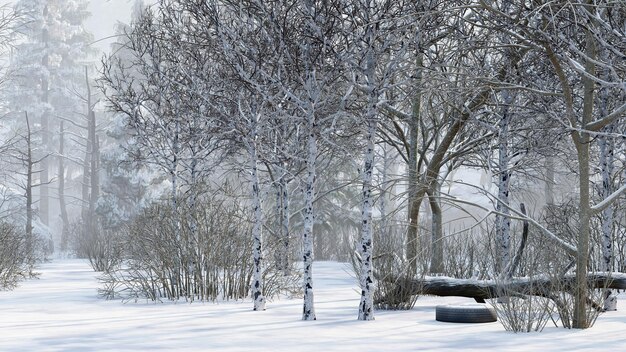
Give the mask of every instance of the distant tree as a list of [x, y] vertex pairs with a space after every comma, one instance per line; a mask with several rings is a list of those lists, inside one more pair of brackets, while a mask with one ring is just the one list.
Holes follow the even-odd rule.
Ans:
[[[92, 40], [91, 34], [86, 31], [82, 24], [89, 14], [87, 10], [87, 0], [66, 0], [51, 2], [40, 0], [20, 0], [15, 5], [16, 11], [22, 14], [24, 21], [20, 28], [26, 39], [16, 45], [10, 64], [16, 75], [15, 85], [8, 95], [11, 108], [17, 111], [27, 103], [35, 117], [39, 118], [42, 131], [38, 148], [40, 155], [52, 155], [56, 150], [53, 141], [55, 136], [51, 131], [57, 131], [57, 117], [72, 117], [73, 113], [79, 110], [79, 103], [73, 95], [72, 89], [81, 78], [82, 68], [79, 62], [88, 58], [93, 51], [87, 46]], [[46, 158], [41, 161], [40, 183], [39, 216], [45, 225], [50, 225], [50, 184], [53, 180], [51, 173], [51, 158]]]

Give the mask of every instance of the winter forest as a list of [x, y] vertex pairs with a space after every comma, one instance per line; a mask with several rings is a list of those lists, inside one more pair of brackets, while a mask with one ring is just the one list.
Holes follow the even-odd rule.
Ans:
[[[148, 304], [152, 312], [194, 308], [194, 314], [234, 306], [262, 325], [265, 313], [296, 302], [298, 312], [271, 316], [292, 322], [332, 319], [316, 310], [318, 303], [345, 299], [333, 294], [333, 282], [346, 277], [348, 320], [376, 321], [349, 326], [354, 329], [379, 322], [378, 316], [414, 322], [409, 314], [424, 310], [433, 325], [436, 304], [464, 303], [444, 306], [461, 321], [483, 307], [497, 319], [495, 331], [529, 332], [551, 327], [560, 334], [590, 327], [622, 309], [626, 284], [626, 2], [619, 0], [419, 0], [181, 0], [127, 1], [130, 21], [117, 22], [104, 52], [84, 23], [91, 17], [89, 0], [17, 0], [0, 8], [0, 302], [20, 295], [21, 290], [83, 263], [92, 303], [124, 311]], [[626, 315], [611, 316], [623, 332]], [[71, 281], [59, 281], [49, 287], [71, 287]]]

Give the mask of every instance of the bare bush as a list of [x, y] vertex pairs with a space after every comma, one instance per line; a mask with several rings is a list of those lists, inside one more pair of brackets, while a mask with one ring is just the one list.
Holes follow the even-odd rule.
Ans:
[[26, 233], [16, 226], [5, 222], [0, 222], [0, 289], [12, 289], [16, 287], [19, 281], [35, 275], [34, 271], [34, 266], [42, 257], [43, 250], [44, 246], [42, 241], [37, 240], [37, 237], [27, 238]]
[[486, 236], [474, 230], [465, 231], [443, 236], [444, 246], [444, 275], [457, 278], [470, 278], [483, 279], [487, 277], [489, 273], [489, 268], [493, 266], [491, 262], [493, 257], [487, 254], [491, 250]]
[[108, 272], [117, 266], [120, 262], [122, 258], [122, 243], [118, 232], [103, 228], [99, 225], [87, 226], [83, 223], [79, 221], [73, 225], [70, 231], [71, 235], [74, 239], [76, 256], [80, 258], [87, 258], [94, 271], [103, 272]]
[[[522, 252], [519, 247], [515, 256], [518, 261], [517, 265], [496, 277], [500, 287], [515, 277], [522, 277], [529, 278], [531, 282], [546, 282], [546, 287], [529, 287], [527, 291], [541, 293], [532, 295], [525, 292], [517, 292], [502, 289], [497, 300], [492, 301], [499, 319], [507, 331], [522, 332], [541, 331], [549, 320], [556, 326], [561, 326], [565, 328], [572, 328], [574, 317], [574, 294], [576, 286], [565, 277], [573, 275], [575, 260], [571, 255], [560, 249], [555, 247], [543, 236], [534, 235], [531, 228], [526, 245]], [[575, 234], [577, 230], [577, 210], [571, 201], [561, 205], [547, 207], [544, 219], [549, 229], [572, 242], [577, 238]], [[587, 310], [587, 320], [592, 325], [602, 309], [602, 302], [607, 290], [593, 288], [590, 283]], [[548, 280], [533, 280], [533, 278], [547, 278]], [[490, 242], [495, 241], [491, 237]]]
[[[168, 300], [208, 301], [241, 299], [248, 296], [252, 272], [252, 255], [251, 220], [237, 202], [215, 198], [197, 205], [193, 210], [181, 204], [176, 214], [169, 206], [155, 205], [147, 209], [129, 224], [122, 229], [121, 242], [124, 252], [121, 264], [101, 277], [103, 287], [100, 294], [108, 298], [120, 297], [127, 300], [147, 299], [155, 301]], [[269, 262], [265, 275], [265, 295], [269, 297], [293, 288], [296, 276], [286, 277]], [[295, 276], [298, 270], [292, 270]]]
[[540, 332], [552, 318], [556, 310], [554, 302], [550, 299], [544, 297], [532, 296], [510, 296], [510, 293], [506, 293], [509, 297], [505, 300], [500, 300], [494, 299], [490, 302], [495, 309], [499, 321], [507, 331], [516, 332]]

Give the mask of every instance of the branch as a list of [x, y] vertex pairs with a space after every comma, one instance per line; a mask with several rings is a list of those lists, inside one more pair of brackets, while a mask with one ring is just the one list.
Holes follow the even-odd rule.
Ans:
[[591, 210], [592, 214], [596, 214], [602, 211], [608, 207], [615, 201], [624, 193], [626, 193], [626, 184], [624, 184], [624, 185], [610, 195], [599, 203], [591, 207]]
[[600, 119], [588, 124], [584, 127], [586, 130], [593, 131], [597, 131], [610, 124], [617, 119], [623, 115], [626, 111], [626, 103], [625, 103], [619, 107], [614, 111], [610, 114]]
[[[566, 242], [553, 233], [538, 222], [506, 204], [501, 202], [500, 204], [510, 210], [514, 215], [502, 213], [485, 207], [470, 201], [465, 201], [449, 195], [445, 195], [453, 201], [464, 204], [475, 206], [488, 212], [485, 216], [486, 217], [491, 214], [499, 215], [513, 219], [524, 221], [526, 221], [533, 225], [542, 232], [544, 236], [565, 250], [569, 254], [576, 257], [577, 251], [576, 247]], [[498, 198], [489, 192], [473, 185], [458, 181], [454, 181], [457, 183], [476, 188], [483, 192], [487, 195], [497, 200]]]

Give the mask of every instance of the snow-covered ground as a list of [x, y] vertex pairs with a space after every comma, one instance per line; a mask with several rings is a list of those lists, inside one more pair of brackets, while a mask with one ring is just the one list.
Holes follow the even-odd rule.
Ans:
[[56, 260], [41, 266], [41, 278], [24, 282], [16, 291], [0, 292], [0, 351], [116, 351], [141, 350], [158, 351], [378, 351], [459, 350], [526, 351], [588, 350], [626, 351], [626, 299], [622, 293], [617, 307], [623, 310], [602, 314], [593, 328], [586, 330], [568, 330], [547, 326], [543, 333], [517, 334], [506, 332], [499, 323], [477, 324], [455, 324], [435, 321], [435, 306], [439, 304], [472, 302], [463, 298], [421, 297], [412, 311], [376, 311], [376, 321], [362, 322], [356, 320], [359, 297], [355, 289], [356, 284], [345, 264], [318, 261], [314, 266], [317, 322], [300, 321], [302, 303], [300, 299], [287, 299], [269, 302], [265, 312], [253, 312], [251, 302], [201, 303], [123, 303], [119, 301], [105, 301], [97, 297], [97, 279], [84, 260]]

